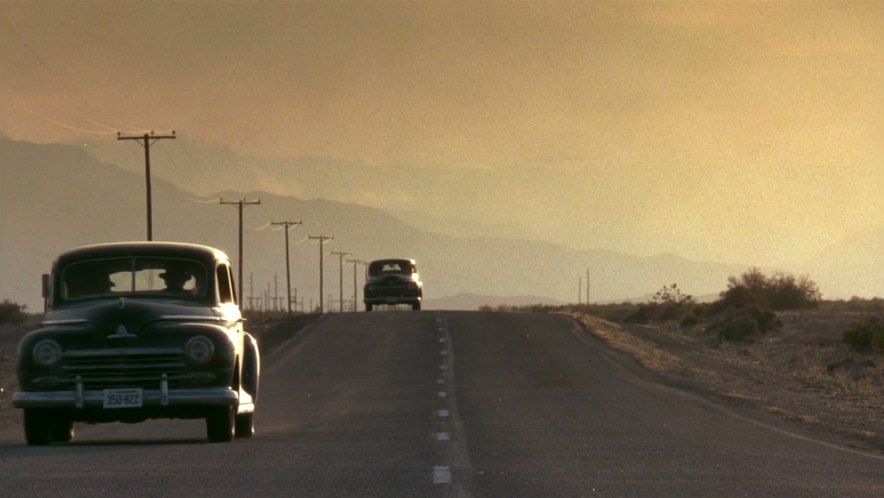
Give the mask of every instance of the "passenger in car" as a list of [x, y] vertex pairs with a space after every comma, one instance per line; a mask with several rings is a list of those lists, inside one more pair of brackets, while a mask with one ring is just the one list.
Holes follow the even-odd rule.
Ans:
[[109, 294], [114, 284], [109, 278], [107, 274], [102, 272], [97, 272], [91, 269], [83, 269], [66, 279], [68, 286], [68, 290], [70, 297], [80, 297]]

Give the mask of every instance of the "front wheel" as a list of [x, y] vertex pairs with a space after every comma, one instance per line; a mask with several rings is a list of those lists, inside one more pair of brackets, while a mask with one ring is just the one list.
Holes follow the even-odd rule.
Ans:
[[215, 408], [206, 418], [207, 437], [210, 442], [228, 442], [233, 439], [235, 430], [235, 413], [236, 407], [233, 405]]
[[365, 307], [365, 311], [367, 312], [371, 312], [373, 308], [373, 305], [371, 304], [366, 304]]
[[49, 445], [52, 440], [52, 422], [50, 417], [45, 411], [32, 409], [25, 409], [23, 414], [25, 438], [28, 445], [35, 446], [42, 446]]
[[238, 414], [235, 421], [235, 438], [251, 438], [254, 433], [254, 412], [250, 413]]
[[417, 303], [412, 303], [412, 310], [417, 311], [421, 310], [421, 303], [419, 302], [415, 302]]
[[71, 441], [74, 436], [74, 422], [70, 420], [62, 418], [52, 420], [51, 425], [51, 439], [56, 442], [62, 442], [66, 443]]

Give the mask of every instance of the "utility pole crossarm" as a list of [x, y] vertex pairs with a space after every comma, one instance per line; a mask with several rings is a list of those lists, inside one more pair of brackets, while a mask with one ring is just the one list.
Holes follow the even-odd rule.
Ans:
[[294, 221], [287, 221], [289, 220], [277, 222], [271, 221], [271, 226], [280, 226], [284, 227], [285, 233], [286, 270], [287, 305], [287, 312], [290, 316], [292, 310], [291, 309], [292, 302], [291, 297], [291, 279], [290, 268], [289, 245], [289, 240], [288, 231], [290, 227], [303, 224], [302, 220]]

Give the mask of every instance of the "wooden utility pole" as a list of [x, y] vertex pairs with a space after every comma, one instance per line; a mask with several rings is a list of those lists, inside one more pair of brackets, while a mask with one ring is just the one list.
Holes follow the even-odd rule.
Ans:
[[243, 285], [243, 269], [244, 265], [243, 256], [243, 207], [246, 205], [261, 205], [261, 200], [260, 199], [249, 201], [245, 199], [241, 199], [236, 201], [225, 201], [222, 198], [218, 201], [223, 205], [234, 205], [238, 207], [238, 248], [239, 252], [238, 277], [235, 287], [238, 291], [239, 286]]
[[145, 153], [145, 168], [146, 190], [147, 220], [147, 240], [152, 242], [152, 198], [151, 185], [150, 162], [150, 146], [158, 140], [163, 139], [176, 139], [174, 129], [171, 134], [165, 135], [156, 135], [153, 131], [139, 135], [124, 135], [120, 132], [117, 133], [117, 140], [135, 140], [140, 142], [144, 149]]
[[255, 310], [254, 303], [254, 284], [253, 275], [250, 271], [250, 291], [248, 300], [249, 304], [249, 309]]
[[323, 279], [323, 247], [324, 243], [334, 239], [334, 236], [323, 236], [325, 235], [314, 236], [308, 235], [308, 239], [313, 240], [319, 240], [319, 286], [320, 314], [324, 313], [324, 309], [323, 294], [324, 290]]
[[352, 255], [352, 253], [340, 251], [331, 251], [330, 254], [339, 256], [339, 285], [340, 293], [339, 300], [340, 298], [339, 309], [342, 314], [344, 310], [343, 291], [343, 257], [347, 255]]
[[347, 262], [349, 263], [353, 263], [353, 312], [357, 311], [358, 294], [357, 293], [357, 266], [366, 263], [364, 260], [356, 259], [348, 259]]
[[296, 221], [287, 221], [275, 222], [271, 221], [271, 225], [282, 226], [285, 233], [285, 243], [286, 265], [286, 278], [287, 300], [287, 313], [290, 315], [292, 311], [291, 284], [290, 269], [289, 242], [289, 236], [288, 232], [290, 227], [303, 224], [301, 220]]
[[586, 304], [590, 306], [590, 277], [589, 270], [587, 267], [586, 272]]

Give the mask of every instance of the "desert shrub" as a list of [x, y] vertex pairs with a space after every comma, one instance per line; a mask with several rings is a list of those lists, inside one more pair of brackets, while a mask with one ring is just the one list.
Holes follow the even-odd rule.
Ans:
[[730, 276], [728, 280], [728, 289], [719, 294], [721, 298], [712, 305], [712, 312], [724, 311], [730, 308], [755, 307], [760, 309], [779, 310], [790, 310], [817, 307], [821, 298], [817, 285], [807, 276], [796, 277], [779, 272], [770, 277], [765, 276], [758, 268], [751, 268], [739, 277]]
[[628, 302], [622, 302], [620, 303], [607, 303], [603, 304], [597, 303], [590, 304], [570, 305], [562, 307], [563, 310], [575, 312], [580, 312], [600, 317], [606, 320], [617, 322], [623, 322], [638, 309], [640, 305]]
[[878, 298], [864, 299], [857, 296], [852, 296], [844, 305], [845, 308], [850, 311], [861, 312], [884, 312], [884, 298]]
[[884, 353], [884, 324], [878, 322], [877, 319], [872, 318], [866, 321], [854, 323], [847, 329], [842, 334], [843, 341], [851, 348], [857, 351], [862, 352], [872, 350], [880, 353]]
[[27, 314], [25, 311], [27, 305], [21, 305], [17, 303], [11, 302], [8, 300], [4, 300], [0, 305], [0, 323], [13, 323], [15, 324], [24, 322], [27, 318]]
[[702, 322], [703, 317], [704, 313], [702, 306], [694, 306], [692, 310], [688, 313], [684, 315], [679, 323], [683, 327], [692, 327], [697, 325]]
[[686, 316], [690, 315], [696, 303], [690, 295], [682, 294], [676, 283], [669, 286], [664, 286], [646, 303], [639, 306], [636, 310], [626, 317], [627, 322], [644, 324], [652, 322], [682, 322]]
[[731, 341], [753, 341], [761, 335], [769, 333], [777, 329], [781, 325], [774, 312], [754, 306], [738, 308], [732, 308], [721, 318], [712, 323], [706, 330], [713, 333], [718, 337], [720, 342]]
[[884, 353], [884, 325], [879, 325], [876, 331], [872, 334], [871, 345], [873, 350], [878, 353]]

